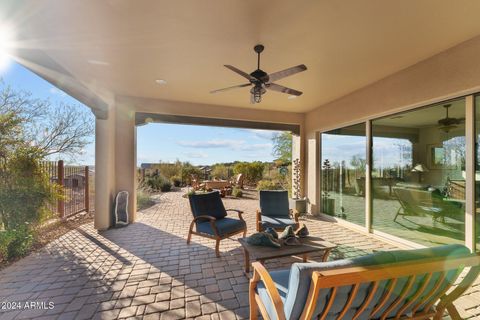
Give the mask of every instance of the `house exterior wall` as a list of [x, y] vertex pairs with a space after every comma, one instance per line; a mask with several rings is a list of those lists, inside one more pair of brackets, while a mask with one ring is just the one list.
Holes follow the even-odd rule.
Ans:
[[306, 177], [307, 195], [311, 204], [310, 210], [314, 214], [319, 213], [319, 176], [320, 166], [318, 152], [319, 144], [318, 133], [401, 111], [480, 91], [480, 37], [476, 37], [418, 63], [350, 94], [315, 109], [305, 115], [305, 135], [307, 140], [306, 161]]

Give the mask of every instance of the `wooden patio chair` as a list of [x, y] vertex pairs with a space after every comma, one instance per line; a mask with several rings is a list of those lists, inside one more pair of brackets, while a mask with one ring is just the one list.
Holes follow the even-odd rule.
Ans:
[[259, 194], [260, 196], [260, 209], [257, 210], [256, 223], [257, 231], [259, 232], [269, 227], [273, 228], [276, 230], [282, 230], [291, 225], [295, 229], [297, 229], [299, 225], [299, 213], [293, 209], [289, 209], [288, 192], [283, 190], [261, 190]]
[[[192, 234], [193, 234], [216, 240], [215, 252], [217, 257], [219, 257], [219, 245], [221, 240], [232, 236], [236, 234], [243, 233], [243, 237], [246, 237], [247, 228], [246, 223], [242, 216], [243, 212], [241, 210], [231, 209], [225, 209], [219, 192], [217, 191], [207, 193], [195, 194], [189, 196], [190, 207], [194, 218], [190, 225], [187, 240], [187, 244], [190, 243]], [[239, 219], [235, 219], [227, 217], [227, 211], [232, 211], [238, 214]], [[193, 230], [195, 226], [195, 231]]]

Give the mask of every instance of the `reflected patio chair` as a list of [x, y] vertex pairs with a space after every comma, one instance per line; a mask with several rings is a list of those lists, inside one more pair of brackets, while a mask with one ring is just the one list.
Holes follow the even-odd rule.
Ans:
[[283, 190], [279, 191], [275, 190], [260, 190], [260, 208], [257, 212], [257, 218], [256, 225], [259, 232], [269, 227], [279, 230], [283, 230], [288, 226], [292, 226], [295, 230], [299, 225], [298, 217], [299, 213], [295, 210], [289, 209], [288, 192]]
[[[190, 208], [194, 218], [190, 225], [189, 231], [187, 239], [187, 244], [190, 243], [192, 234], [216, 240], [215, 252], [217, 257], [219, 257], [219, 245], [221, 240], [232, 236], [236, 234], [243, 233], [243, 237], [246, 237], [247, 227], [242, 215], [242, 211], [234, 209], [225, 209], [219, 191], [214, 191], [212, 192], [189, 195]], [[239, 219], [236, 219], [227, 217], [227, 212], [229, 211], [237, 212]], [[193, 230], [195, 226], [195, 231]]]

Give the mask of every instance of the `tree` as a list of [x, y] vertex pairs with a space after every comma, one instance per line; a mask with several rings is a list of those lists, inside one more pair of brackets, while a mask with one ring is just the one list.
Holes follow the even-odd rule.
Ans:
[[290, 163], [292, 160], [292, 136], [291, 132], [286, 131], [281, 133], [276, 134], [272, 137], [273, 147], [273, 155], [281, 160], [285, 163]]
[[0, 83], [0, 117], [5, 118], [13, 118], [16, 124], [16, 128], [10, 131], [12, 135], [15, 130], [15, 136], [17, 140], [25, 142], [36, 147], [41, 157], [57, 154], [72, 156], [78, 155], [89, 142], [94, 133], [94, 126], [90, 112], [80, 105], [71, 105], [61, 104], [53, 105], [49, 100], [45, 100], [33, 98], [31, 93], [24, 91], [15, 90], [10, 87]]
[[217, 178], [224, 179], [228, 179], [229, 177], [229, 169], [226, 165], [222, 164], [217, 164], [213, 166], [211, 173], [212, 176]]
[[255, 184], [262, 179], [265, 166], [264, 164], [258, 161], [256, 161], [251, 163], [245, 162], [239, 162], [235, 164], [233, 170], [234, 174], [243, 174], [244, 178], [246, 182], [251, 184]]

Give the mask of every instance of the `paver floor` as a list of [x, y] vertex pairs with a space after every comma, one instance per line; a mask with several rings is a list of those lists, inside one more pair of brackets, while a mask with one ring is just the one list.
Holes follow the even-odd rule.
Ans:
[[[187, 199], [183, 198], [181, 191], [162, 194], [158, 204], [138, 213], [137, 222], [126, 227], [98, 233], [90, 223], [68, 233], [41, 250], [0, 271], [0, 320], [11, 319], [206, 319], [244, 319], [248, 317], [248, 281], [243, 272], [243, 254], [235, 238], [221, 241], [221, 258], [215, 258], [214, 241], [194, 236], [190, 245], [185, 244], [191, 217]], [[338, 248], [331, 253], [330, 260], [367, 254], [375, 250], [388, 250], [396, 248], [371, 236], [350, 230], [337, 224], [311, 217], [303, 219], [312, 234], [337, 244]], [[255, 213], [258, 203], [254, 192], [249, 192], [245, 199], [224, 199], [225, 207], [244, 210], [250, 234], [255, 231]], [[480, 314], [480, 286], [476, 285], [460, 302], [462, 316], [474, 318]], [[268, 269], [286, 267], [296, 260], [292, 257], [266, 263]], [[319, 260], [320, 256], [312, 256], [312, 260]]]

